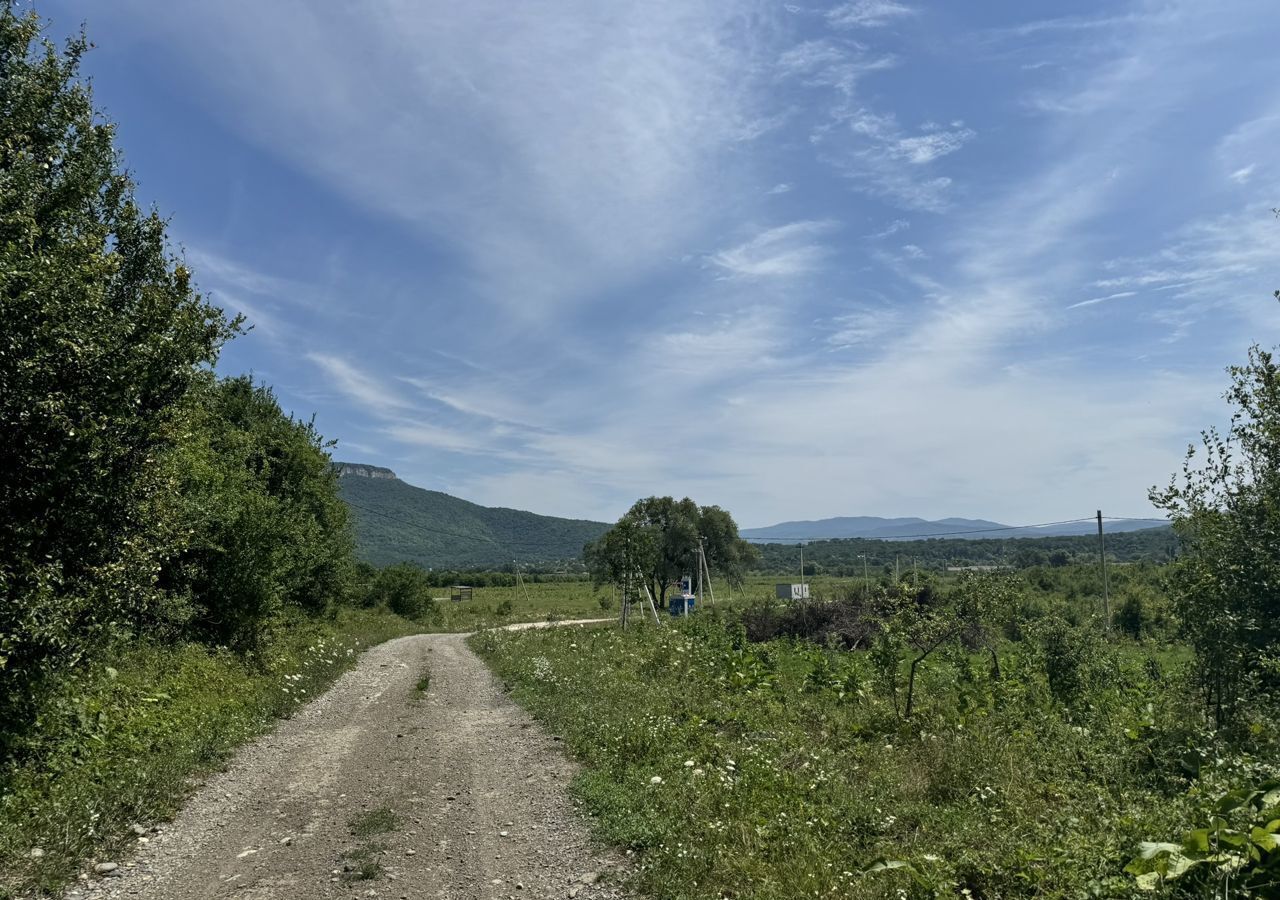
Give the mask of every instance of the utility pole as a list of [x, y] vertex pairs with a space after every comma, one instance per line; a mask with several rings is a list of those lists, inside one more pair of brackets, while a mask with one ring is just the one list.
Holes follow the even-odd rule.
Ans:
[[630, 595], [630, 583], [631, 579], [630, 560], [630, 539], [628, 534], [625, 545], [624, 558], [624, 574], [622, 590], [621, 621], [623, 630], [627, 629]]
[[[699, 535], [698, 552], [697, 589], [697, 606], [700, 610], [703, 605], [703, 539]], [[687, 613], [687, 603], [686, 605], [686, 615]]]
[[901, 578], [900, 573], [900, 555], [895, 553], [895, 584], [900, 582]]
[[800, 563], [801, 585], [802, 589], [800, 594], [803, 599], [805, 595], [805, 579], [804, 556], [804, 544], [802, 541], [799, 546], [800, 548]]
[[1109, 587], [1106, 563], [1105, 544], [1102, 513], [1100, 508], [1097, 512], [1097, 522], [1099, 542], [1099, 554], [1104, 593], [1103, 600], [1105, 629], [1109, 633], [1111, 629], [1111, 620], [1109, 598]]
[[868, 599], [870, 595], [868, 561], [866, 556], [864, 553], [862, 556], [864, 563], [864, 580], [865, 594]]

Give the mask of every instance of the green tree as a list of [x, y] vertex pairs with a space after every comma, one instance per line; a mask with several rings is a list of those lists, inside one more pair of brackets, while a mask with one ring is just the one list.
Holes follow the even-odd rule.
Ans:
[[959, 645], [970, 651], [984, 651], [990, 655], [993, 678], [1001, 677], [997, 646], [1002, 628], [1018, 604], [1020, 593], [1015, 580], [997, 573], [965, 573], [957, 587], [944, 597], [932, 593], [906, 594], [894, 602], [895, 609], [885, 624], [884, 631], [899, 634], [903, 643], [911, 649], [904, 717], [909, 719], [914, 712], [917, 676], [921, 666], [937, 651], [949, 645]]
[[666, 591], [684, 575], [696, 576], [700, 540], [710, 571], [737, 582], [756, 556], [754, 547], [739, 537], [737, 527], [729, 513], [717, 506], [700, 507], [688, 497], [678, 501], [670, 497], [650, 497], [638, 501], [603, 537], [584, 546], [584, 561], [596, 583], [622, 583], [628, 574], [641, 573], [659, 605], [665, 607]]
[[1189, 446], [1181, 472], [1164, 488], [1151, 488], [1151, 503], [1169, 512], [1183, 552], [1172, 565], [1170, 579], [1174, 609], [1196, 654], [1199, 679], [1207, 706], [1220, 726], [1237, 722], [1244, 700], [1268, 687], [1257, 663], [1280, 646], [1280, 372], [1272, 354], [1254, 345], [1245, 365], [1229, 368], [1231, 385], [1225, 396], [1234, 411], [1225, 435], [1212, 428], [1202, 433], [1202, 447]]
[[160, 526], [148, 516], [152, 497], [164, 487], [154, 462], [183, 434], [184, 399], [201, 368], [213, 363], [222, 344], [239, 328], [193, 289], [188, 271], [166, 250], [165, 221], [140, 209], [113, 145], [113, 127], [95, 115], [88, 86], [77, 78], [86, 40], [77, 37], [61, 51], [40, 37], [40, 20], [6, 0], [0, 6], [0, 435], [0, 721], [12, 725], [28, 717], [41, 680], [59, 667], [73, 664], [102, 637], [157, 599], [154, 576], [165, 546], [152, 538]]
[[264, 628], [281, 613], [291, 609], [316, 615], [349, 590], [352, 577], [353, 545], [347, 522], [347, 509], [337, 494], [337, 474], [315, 425], [290, 418], [281, 409], [270, 388], [245, 377], [218, 380], [205, 375], [194, 394], [189, 439], [167, 459], [174, 491], [163, 496], [157, 517], [175, 522], [174, 552], [161, 569], [160, 584], [174, 599], [168, 608], [177, 609], [194, 637], [240, 648], [254, 647], [264, 635]]
[[434, 603], [427, 573], [411, 563], [401, 563], [385, 567], [379, 571], [372, 585], [370, 594], [372, 605], [382, 605], [394, 612], [408, 618], [436, 618], [440, 614]]

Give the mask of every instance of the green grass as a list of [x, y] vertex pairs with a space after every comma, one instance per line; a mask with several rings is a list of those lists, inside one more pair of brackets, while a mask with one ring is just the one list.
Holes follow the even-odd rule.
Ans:
[[388, 807], [380, 807], [365, 812], [353, 818], [349, 823], [349, 827], [353, 835], [359, 837], [366, 837], [396, 830], [399, 826], [399, 821], [394, 812]]
[[928, 662], [922, 675], [920, 712], [910, 721], [900, 720], [866, 657], [783, 641], [749, 645], [705, 615], [673, 628], [580, 628], [477, 635], [471, 642], [510, 687], [514, 697], [563, 738], [585, 767], [573, 788], [596, 817], [603, 838], [637, 853], [636, 887], [658, 898], [744, 898], [957, 896], [967, 890], [972, 897], [1129, 897], [1136, 891], [1123, 869], [1142, 841], [1176, 835], [1193, 820], [1197, 786], [1182, 779], [1178, 759], [1199, 740], [1167, 679], [1150, 681], [1147, 650], [1126, 644], [1085, 702], [1068, 709], [1054, 702], [1032, 657], [1008, 646], [1001, 680], [993, 680], [984, 659], [961, 653]]
[[346, 883], [373, 880], [381, 876], [382, 872], [381, 857], [386, 850], [385, 846], [374, 842], [354, 849], [343, 854], [344, 863], [341, 878]]
[[[124, 849], [130, 824], [161, 820], [179, 808], [192, 778], [220, 766], [236, 748], [323, 691], [356, 660], [359, 651], [389, 638], [418, 630], [414, 624], [384, 612], [343, 610], [333, 621], [296, 620], [284, 624], [258, 655], [248, 658], [194, 644], [175, 646], [136, 644], [65, 680], [48, 704], [21, 765], [0, 766], [0, 898], [28, 891], [54, 891], [73, 877], [82, 858], [110, 858]], [[34, 859], [30, 851], [38, 848], [44, 854]]]

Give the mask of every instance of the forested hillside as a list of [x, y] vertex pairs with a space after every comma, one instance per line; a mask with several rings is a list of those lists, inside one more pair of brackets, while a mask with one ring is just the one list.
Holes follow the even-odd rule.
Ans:
[[[808, 542], [804, 548], [804, 563], [809, 574], [846, 575], [863, 575], [864, 563], [873, 573], [899, 565], [905, 570], [914, 563], [926, 569], [950, 566], [1008, 566], [1022, 568], [1037, 565], [1065, 565], [1072, 562], [1097, 560], [1098, 540], [1097, 535], [1036, 538], [978, 539], [941, 538], [912, 541], [891, 541], [879, 539], [849, 539]], [[1118, 562], [1148, 561], [1165, 562], [1175, 558], [1178, 546], [1177, 537], [1170, 526], [1105, 535], [1107, 557]], [[785, 573], [799, 571], [801, 550], [797, 544], [757, 544], [760, 555], [757, 571]]]
[[441, 492], [418, 488], [396, 478], [390, 470], [338, 462], [340, 494], [350, 507], [360, 558], [377, 566], [410, 561], [426, 568], [464, 568], [478, 566], [502, 566], [517, 561], [523, 563], [547, 563], [580, 559], [584, 544], [599, 537], [608, 527], [602, 523], [545, 516], [515, 509], [484, 507]]

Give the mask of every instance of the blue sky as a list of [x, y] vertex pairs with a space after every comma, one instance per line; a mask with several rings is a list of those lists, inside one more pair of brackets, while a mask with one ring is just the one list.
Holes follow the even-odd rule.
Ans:
[[224, 353], [223, 372], [252, 371], [339, 443], [337, 457], [392, 466], [406, 481], [488, 504], [613, 520], [638, 496], [672, 493], [727, 507], [744, 526], [836, 515], [984, 516], [1016, 524], [1091, 515], [1147, 515], [1146, 488], [1166, 480], [1201, 427], [1225, 418], [1223, 368], [1279, 334], [1279, 193], [1280, 7], [1264, 0], [1074, 3], [757, 2], [753, 0], [361, 2], [115, 0], [37, 4], [57, 37], [84, 23], [98, 46], [85, 65], [145, 199], [163, 210], [203, 290], [256, 326]]

